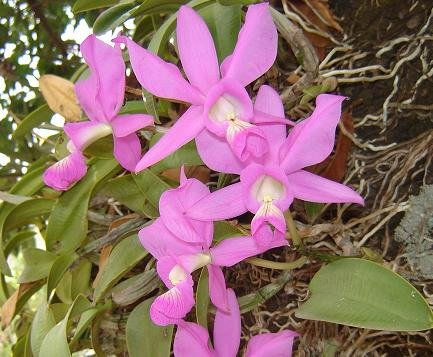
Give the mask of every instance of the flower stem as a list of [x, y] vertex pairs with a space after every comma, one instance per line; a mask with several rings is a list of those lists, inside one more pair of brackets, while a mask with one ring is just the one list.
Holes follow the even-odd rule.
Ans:
[[290, 210], [287, 210], [284, 214], [290, 235], [294, 245], [296, 247], [302, 246], [302, 242], [296, 227], [295, 223], [291, 214]]
[[254, 257], [244, 260], [250, 264], [261, 267], [279, 270], [289, 270], [298, 268], [305, 264], [308, 260], [308, 258], [304, 256], [303, 256], [298, 259], [294, 261], [290, 262], [276, 262], [263, 259]]

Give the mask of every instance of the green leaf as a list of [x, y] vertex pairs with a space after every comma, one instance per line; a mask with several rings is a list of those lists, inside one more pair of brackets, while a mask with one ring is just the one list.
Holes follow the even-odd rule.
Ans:
[[51, 268], [56, 258], [55, 254], [50, 252], [35, 248], [28, 248], [23, 250], [24, 269], [20, 276], [18, 280], [19, 283], [23, 283], [35, 281], [44, 278], [48, 276]]
[[208, 319], [209, 297], [209, 276], [207, 268], [202, 268], [197, 286], [196, 295], [196, 313], [197, 323], [207, 329], [208, 327]]
[[313, 278], [309, 286], [312, 297], [297, 310], [296, 316], [300, 318], [332, 322], [352, 326], [377, 330], [398, 331], [416, 331], [429, 329], [433, 327], [433, 314], [427, 303], [419, 292], [407, 281], [390, 270], [374, 262], [357, 258], [348, 258], [335, 261], [323, 267]]
[[257, 3], [261, 0], [218, 0], [219, 3], [223, 5], [247, 5]]
[[42, 123], [50, 121], [52, 116], [54, 115], [54, 112], [49, 108], [47, 104], [44, 104], [29, 114], [21, 121], [12, 135], [12, 139], [14, 140], [18, 139], [31, 132], [32, 129], [37, 127]]
[[99, 139], [90, 145], [84, 150], [84, 154], [90, 156], [105, 159], [112, 159], [113, 157], [113, 153], [114, 143], [112, 135], [109, 135]]
[[207, 24], [213, 38], [219, 61], [221, 63], [226, 57], [232, 53], [235, 47], [241, 24], [241, 5], [224, 6], [218, 3], [213, 3], [200, 10], [201, 15]]
[[150, 306], [154, 299], [152, 298], [142, 302], [132, 311], [127, 321], [126, 328], [126, 339], [128, 351], [130, 357], [140, 357], [144, 356], [161, 357], [169, 357], [173, 331], [173, 325], [163, 327], [155, 325], [151, 320], [149, 314]]
[[325, 204], [321, 203], [317, 203], [304, 201], [304, 207], [307, 215], [310, 221], [311, 221], [315, 220], [320, 213]]
[[93, 301], [97, 302], [103, 298], [108, 289], [109, 289], [114, 285], [129, 271], [148, 254], [142, 246], [138, 238], [138, 235], [134, 234], [124, 239], [114, 247], [101, 274], [100, 279], [97, 281], [94, 292]]
[[[155, 173], [159, 173], [163, 171], [171, 168], [175, 168], [179, 167], [183, 165], [189, 165], [193, 166], [198, 165], [204, 165], [199, 155], [194, 141], [192, 140], [159, 162], [152, 166], [151, 171]], [[155, 134], [150, 141], [150, 145], [152, 146], [164, 135], [160, 134]]]
[[279, 292], [291, 278], [291, 272], [285, 270], [276, 280], [276, 281], [266, 285], [259, 289], [255, 292], [238, 298], [238, 301], [241, 313], [242, 314], [250, 311], [259, 305], [264, 303], [270, 298]]
[[12, 229], [21, 227], [32, 222], [32, 220], [36, 217], [44, 216], [50, 213], [55, 202], [54, 200], [41, 198], [37, 198], [35, 199], [31, 199], [20, 204], [19, 204], [14, 208], [12, 210], [8, 216], [4, 224], [4, 231], [6, 232]]
[[27, 231], [21, 231], [14, 235], [7, 242], [4, 248], [4, 254], [6, 258], [10, 253], [16, 246], [29, 239], [34, 237], [36, 235], [36, 231], [33, 231], [29, 230]]
[[142, 15], [146, 15], [167, 12], [174, 11], [178, 9], [181, 5], [187, 2], [186, 0], [143, 0], [142, 3], [133, 13], [134, 16]]
[[105, 306], [97, 308], [92, 308], [83, 312], [78, 323], [73, 337], [69, 344], [69, 346], [71, 349], [78, 343], [80, 338], [88, 327], [89, 327], [91, 323], [99, 313], [108, 308]]
[[[144, 208], [145, 198], [135, 182], [132, 175], [124, 175], [126, 176], [117, 177], [109, 180], [106, 184], [103, 189], [103, 194], [113, 197], [117, 201], [118, 201], [132, 210], [139, 213], [144, 213]], [[157, 216], [158, 214], [156, 211], [155, 213]]]
[[29, 200], [31, 199], [31, 197], [16, 195], [11, 194], [7, 192], [0, 191], [0, 200], [11, 204], [16, 205]]
[[213, 240], [214, 244], [215, 244], [227, 238], [239, 236], [243, 235], [243, 234], [237, 227], [230, 223], [226, 221], [220, 221], [214, 223], [214, 231]]
[[140, 113], [146, 114], [147, 112], [145, 104], [143, 100], [138, 100], [134, 101], [129, 101], [125, 103], [125, 104], [120, 110], [119, 114], [142, 114]]
[[87, 217], [88, 204], [93, 190], [97, 183], [117, 168], [118, 164], [114, 159], [110, 160], [101, 160], [96, 161], [89, 169], [86, 176], [72, 188], [60, 196], [49, 218], [46, 236], [46, 241], [47, 247], [50, 251], [55, 250], [61, 252], [72, 251], [79, 247], [86, 237], [88, 224]]
[[67, 270], [71, 265], [78, 257], [77, 253], [71, 252], [67, 252], [57, 257], [52, 266], [50, 272], [48, 276], [47, 287], [47, 299], [49, 299], [52, 291], [54, 290], [60, 281]]
[[66, 271], [56, 288], [56, 294], [62, 301], [66, 303], [71, 304], [80, 293], [84, 294], [89, 287], [90, 275], [92, 266], [91, 262], [86, 259], [82, 259], [77, 266], [74, 267], [70, 270]]
[[115, 5], [121, 1], [119, 0], [77, 0], [74, 5], [72, 9], [73, 13], [75, 14], [86, 11], [107, 7], [114, 5]]
[[159, 202], [160, 197], [163, 192], [171, 188], [167, 183], [150, 170], [147, 169], [142, 171], [138, 174], [133, 176], [133, 178], [138, 187], [149, 204], [157, 210], [158, 210]]
[[79, 295], [69, 309], [65, 317], [47, 333], [42, 343], [39, 356], [48, 357], [71, 357], [71, 353], [69, 347], [67, 337], [67, 328], [69, 319], [81, 315], [84, 311], [88, 310], [92, 307], [90, 303], [83, 295]]
[[46, 335], [56, 324], [53, 313], [50, 307], [49, 307], [44, 299], [43, 299], [37, 310], [32, 322], [31, 327], [30, 339], [31, 347], [32, 352], [34, 356], [39, 356], [39, 352], [44, 338]]
[[108, 9], [101, 13], [95, 21], [93, 25], [93, 31], [96, 35], [100, 35], [110, 30], [114, 29], [118, 26], [122, 24], [131, 17], [134, 11], [140, 7], [136, 6], [134, 2], [129, 2], [127, 3], [121, 3]]

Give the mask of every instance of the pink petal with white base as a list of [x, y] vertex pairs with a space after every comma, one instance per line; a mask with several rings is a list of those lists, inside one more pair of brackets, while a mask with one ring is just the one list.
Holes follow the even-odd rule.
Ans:
[[245, 165], [233, 152], [226, 139], [218, 136], [207, 130], [203, 130], [196, 138], [195, 140], [198, 152], [202, 160], [208, 167], [215, 171], [226, 173], [239, 174]]
[[251, 158], [261, 158], [268, 150], [268, 142], [262, 130], [254, 125], [244, 122], [239, 121], [238, 123], [229, 126], [227, 130], [227, 140], [232, 150], [241, 161], [246, 161]]
[[296, 332], [285, 330], [277, 333], [266, 333], [255, 336], [251, 338], [247, 346], [245, 357], [268, 357], [272, 356], [285, 357], [291, 357], [294, 339], [299, 336]]
[[[218, 356], [225, 357], [236, 357], [238, 349], [239, 349], [241, 333], [241, 320], [238, 302], [235, 294], [232, 289], [227, 289], [228, 302], [229, 312], [218, 310], [215, 316], [213, 340], [214, 338], [214, 346]], [[269, 355], [270, 357], [275, 355]]]
[[140, 84], [148, 91], [154, 95], [159, 97], [181, 101], [198, 105], [203, 104], [204, 98], [201, 93], [186, 81], [179, 70], [176, 66], [163, 60], [149, 51], [143, 48], [125, 36], [120, 36], [113, 40], [115, 43], [123, 43], [127, 46], [130, 58], [132, 68]]
[[262, 251], [257, 245], [255, 241], [252, 237], [249, 236], [245, 237], [237, 237], [225, 239], [217, 245], [209, 250], [212, 258], [212, 264], [220, 266], [229, 267], [234, 265], [249, 257], [262, 253]]
[[191, 84], [200, 89], [204, 94], [215, 83], [220, 79], [218, 61], [216, 52], [212, 37], [203, 19], [193, 10], [187, 6], [182, 6], [178, 12], [176, 33], [177, 37], [177, 43], [182, 66]]
[[209, 295], [212, 302], [217, 308], [227, 312], [229, 311], [227, 291], [224, 275], [220, 267], [212, 264], [207, 265], [209, 275]]
[[225, 77], [237, 79], [242, 85], [246, 86], [269, 70], [276, 58], [278, 39], [277, 31], [272, 19], [267, 2], [262, 4], [254, 5], [249, 6], [246, 16], [245, 23], [242, 27], [227, 71]]
[[282, 211], [277, 207], [271, 203], [272, 204], [261, 206], [255, 215], [251, 222], [251, 231], [253, 235], [256, 234], [257, 230], [265, 224], [270, 224], [277, 230], [284, 235], [286, 231], [286, 225], [284, 215]]
[[125, 66], [120, 49], [111, 46], [98, 39], [93, 35], [89, 35], [83, 42], [80, 47], [83, 56], [90, 69], [90, 75], [87, 79], [76, 82], [75, 89], [78, 100], [80, 104], [90, 119], [96, 121], [108, 122], [116, 115], [123, 104], [125, 85]]
[[66, 157], [51, 166], [45, 171], [43, 175], [43, 179], [46, 185], [51, 187], [57, 190], [62, 191], [68, 190], [69, 188], [83, 177], [85, 176], [87, 169], [85, 159], [80, 151], [75, 151]]
[[188, 216], [195, 219], [210, 221], [222, 220], [236, 217], [246, 212], [247, 210], [244, 203], [242, 195], [242, 187], [240, 183], [236, 183], [216, 191], [207, 196], [199, 201], [186, 212]]
[[186, 316], [187, 313], [191, 310], [195, 303], [194, 298], [192, 285], [189, 280], [178, 284], [165, 293], [157, 297], [152, 304], [150, 310], [150, 315], [153, 322], [158, 325], [164, 326], [177, 323]]
[[280, 150], [280, 155], [281, 165], [287, 174], [298, 170], [302, 168], [316, 164], [324, 160], [331, 153], [334, 146], [336, 128], [341, 116], [341, 106], [345, 97], [326, 94], [321, 94], [316, 99], [316, 107], [311, 116], [295, 126], [290, 132], [285, 142]]
[[339, 203], [352, 202], [364, 205], [364, 200], [357, 192], [347, 186], [341, 184], [324, 178], [309, 172], [301, 170], [287, 176], [292, 191], [295, 197], [306, 201], [322, 203]]
[[163, 159], [197, 136], [204, 128], [202, 117], [202, 107], [191, 106], [159, 140], [156, 144], [149, 149], [138, 163], [135, 169], [136, 172], [141, 171]]
[[102, 122], [88, 121], [81, 121], [83, 122], [69, 123], [64, 124], [64, 130], [69, 139], [72, 141], [76, 149], [82, 151], [91, 144], [101, 138], [111, 134], [112, 133], [112, 129], [110, 125], [106, 123]]
[[133, 172], [137, 164], [141, 157], [141, 146], [140, 141], [137, 134], [133, 133], [126, 136], [122, 137], [113, 136], [114, 144], [114, 156], [121, 166], [126, 169]]
[[173, 346], [174, 357], [190, 357], [194, 356], [205, 357], [218, 357], [209, 345], [209, 332], [203, 327], [194, 323], [181, 321], [178, 325]]
[[142, 228], [138, 233], [141, 243], [145, 249], [157, 259], [160, 259], [165, 256], [183, 254], [193, 254], [197, 252], [199, 248], [196, 246], [188, 244], [174, 236], [165, 226], [160, 217], [151, 224]]
[[114, 135], [118, 137], [124, 137], [133, 133], [145, 127], [153, 125], [153, 117], [149, 115], [143, 114], [126, 114], [122, 115], [118, 115], [110, 122]]

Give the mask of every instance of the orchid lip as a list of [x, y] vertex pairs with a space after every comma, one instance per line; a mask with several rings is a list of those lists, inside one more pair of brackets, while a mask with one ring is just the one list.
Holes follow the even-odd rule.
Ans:
[[178, 257], [179, 264], [175, 265], [171, 270], [169, 274], [169, 279], [172, 284], [176, 285], [183, 281], [187, 279], [188, 274], [211, 263], [211, 255], [208, 253], [196, 253], [198, 254], [185, 255]]

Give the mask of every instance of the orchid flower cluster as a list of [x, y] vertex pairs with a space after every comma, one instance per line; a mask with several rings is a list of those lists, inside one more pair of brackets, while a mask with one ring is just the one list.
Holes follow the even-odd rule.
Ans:
[[[69, 141], [68, 148], [71, 154], [48, 169], [43, 176], [47, 185], [64, 191], [86, 174], [86, 166], [82, 151], [95, 140], [112, 132], [114, 140], [114, 156], [125, 169], [139, 172], [163, 159], [191, 140], [195, 140], [198, 152], [204, 163], [212, 170], [239, 175], [240, 181], [211, 193], [206, 185], [195, 179], [186, 177], [182, 167], [179, 187], [163, 192], [159, 204], [160, 217], [139, 232], [141, 244], [157, 259], [157, 273], [169, 290], [155, 299], [150, 310], [151, 319], [158, 325], [178, 324], [174, 345], [175, 356], [235, 356], [239, 347], [240, 315], [235, 293], [226, 287], [222, 269], [275, 247], [287, 245], [284, 213], [295, 198], [315, 202], [352, 202], [363, 204], [363, 199], [351, 188], [310, 173], [305, 168], [323, 161], [332, 151], [344, 96], [323, 94], [317, 97], [315, 110], [310, 117], [296, 124], [285, 118], [283, 105], [277, 91], [266, 85], [261, 85], [253, 105], [245, 87], [269, 70], [277, 56], [277, 31], [266, 3], [249, 6], [234, 52], [219, 65], [212, 37], [203, 19], [191, 8], [183, 5], [178, 12], [176, 35], [179, 57], [188, 82], [176, 66], [163, 60], [123, 35], [114, 39], [114, 48], [91, 36], [82, 43], [81, 50], [90, 70], [90, 76], [76, 84], [77, 98], [90, 120], [64, 125]], [[158, 97], [191, 104], [186, 111], [154, 146], [141, 157], [141, 147], [136, 131], [154, 123], [150, 115], [118, 115], [123, 100], [125, 83], [125, 67], [119, 47], [121, 43], [126, 45], [133, 71], [143, 88]], [[209, 347], [209, 334], [203, 327], [183, 320], [195, 304], [192, 273], [203, 266], [209, 270], [209, 297], [217, 309], [214, 330], [214, 348]], [[246, 357], [290, 355], [295, 332], [283, 331], [275, 334], [264, 334], [252, 338], [246, 351]], [[232, 237], [213, 245], [213, 222], [237, 217], [248, 211], [253, 213], [250, 236]]]

